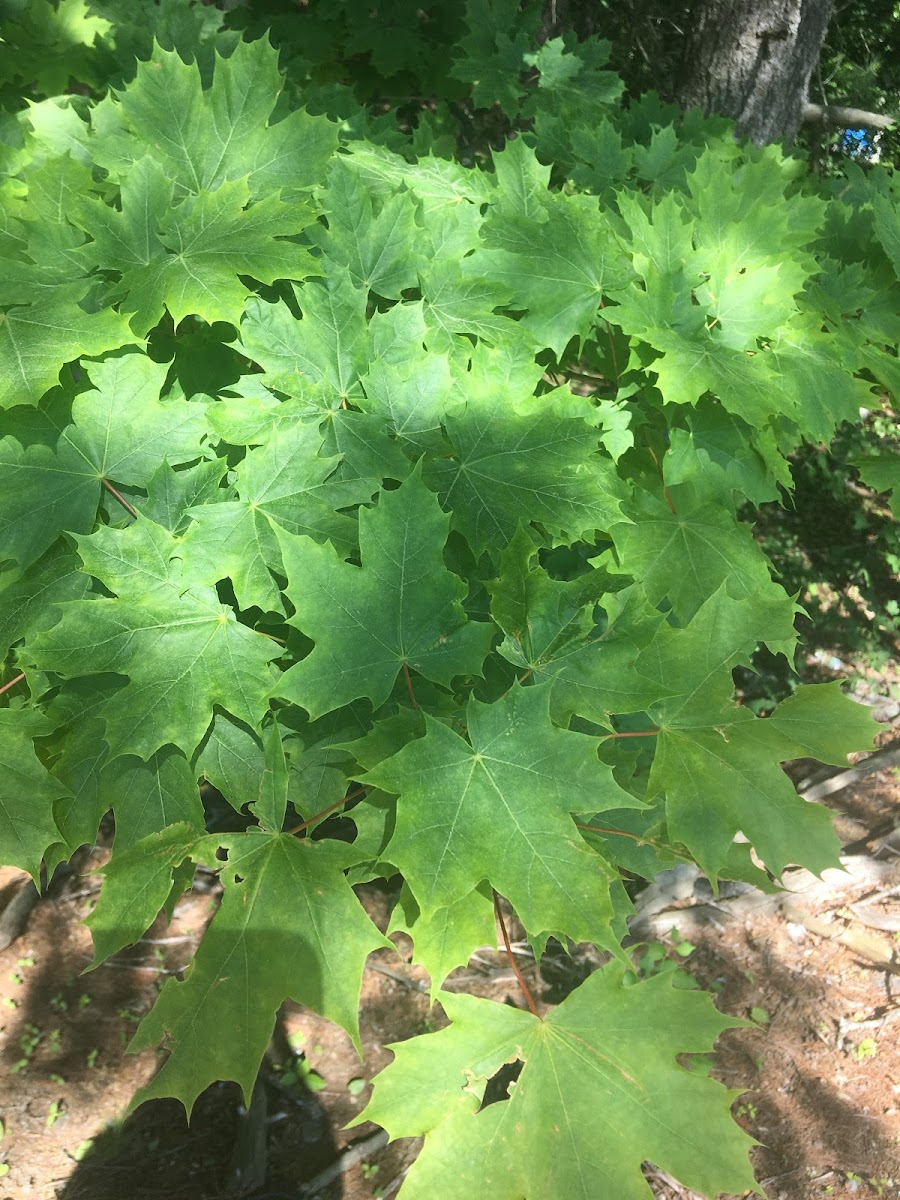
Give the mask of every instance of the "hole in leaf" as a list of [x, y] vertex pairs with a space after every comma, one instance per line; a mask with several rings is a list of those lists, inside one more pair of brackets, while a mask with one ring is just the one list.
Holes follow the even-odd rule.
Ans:
[[522, 1060], [518, 1059], [512, 1062], [503, 1064], [497, 1072], [489, 1079], [485, 1088], [483, 1099], [479, 1111], [496, 1102], [508, 1100], [510, 1087], [518, 1078], [524, 1065]]

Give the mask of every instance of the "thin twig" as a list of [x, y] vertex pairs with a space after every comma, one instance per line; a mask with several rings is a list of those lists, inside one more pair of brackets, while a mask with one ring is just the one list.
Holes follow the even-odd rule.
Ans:
[[322, 1191], [341, 1175], [369, 1158], [388, 1144], [389, 1134], [383, 1129], [379, 1128], [359, 1141], [345, 1148], [332, 1163], [321, 1170], [314, 1178], [304, 1185], [300, 1194], [305, 1197], [310, 1197]]
[[375, 961], [366, 962], [366, 970], [373, 970], [401, 984], [409, 990], [419, 992], [428, 992], [428, 986], [421, 981], [411, 979], [399, 972], [385, 965]]
[[293, 835], [303, 831], [313, 824], [317, 822], [344, 805], [364, 795], [367, 789], [365, 787], [361, 787], [310, 818], [300, 823], [286, 831], [289, 835]]
[[138, 518], [138, 512], [107, 479], [103, 478], [101, 481], [103, 485], [120, 503], [134, 518]]
[[26, 678], [25, 673], [21, 673], [15, 677], [0, 688], [0, 694], [4, 693]]
[[498, 895], [495, 890], [493, 894], [495, 914], [500, 927], [508, 959], [517, 979], [530, 1011], [538, 1020], [542, 1020], [532, 995], [519, 968], [511, 948], [510, 942], [501, 909]]
[[624, 732], [615, 732], [604, 735], [608, 740], [625, 738], [648, 737], [657, 736], [660, 731], [656, 729], [651, 730]]
[[628, 838], [640, 844], [653, 846], [655, 843], [643, 837], [624, 830], [585, 824], [576, 822], [576, 828], [582, 830], [610, 836], [620, 836]]
[[252, 631], [259, 635], [267, 638], [283, 646], [287, 644], [285, 639], [282, 639], [274, 635], [269, 634], [257, 629]]

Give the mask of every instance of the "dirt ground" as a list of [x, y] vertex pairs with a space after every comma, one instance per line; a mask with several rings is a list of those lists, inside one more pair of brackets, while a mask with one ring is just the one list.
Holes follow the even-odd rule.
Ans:
[[[138, 944], [84, 976], [91, 954], [90, 935], [80, 922], [89, 911], [100, 883], [89, 871], [105, 858], [98, 847], [82, 871], [36, 908], [23, 935], [0, 956], [0, 1052], [6, 1065], [0, 1085], [0, 1200], [216, 1200], [231, 1195], [231, 1159], [242, 1125], [235, 1085], [217, 1084], [200, 1097], [190, 1128], [176, 1102], [154, 1101], [125, 1122], [121, 1117], [135, 1091], [157, 1069], [157, 1053], [125, 1054], [125, 1047], [166, 976], [185, 967], [216, 903], [216, 885], [207, 875], [179, 902], [170, 926], [160, 921]], [[752, 1152], [756, 1174], [770, 1200], [900, 1196], [900, 946], [897, 897], [850, 881], [818, 902], [815, 915], [830, 926], [819, 934], [778, 914], [710, 924], [686, 938], [676, 931], [664, 940], [665, 956], [715, 992], [722, 1010], [756, 1020], [755, 1027], [729, 1032], [720, 1039], [712, 1074], [743, 1094], [734, 1104], [735, 1117], [761, 1144]], [[367, 1141], [366, 1158], [325, 1184], [321, 1174], [347, 1145], [374, 1133], [372, 1125], [341, 1131], [367, 1102], [372, 1077], [391, 1060], [387, 1045], [441, 1025], [442, 1015], [421, 991], [423, 975], [405, 962], [410, 944], [397, 935], [398, 955], [379, 951], [365, 973], [361, 1014], [364, 1061], [360, 1062], [345, 1034], [297, 1006], [285, 1005], [271, 1058], [265, 1065], [266, 1183], [249, 1193], [257, 1200], [288, 1200], [313, 1195], [329, 1200], [374, 1200], [395, 1194], [418, 1149], [414, 1141], [374, 1149]], [[828, 800], [851, 852], [894, 855], [900, 870], [900, 840], [884, 837], [900, 825], [900, 768], [877, 773]], [[557, 1003], [598, 961], [589, 952], [547, 957], [539, 970], [519, 943], [520, 965], [543, 1004]], [[520, 1004], [520, 996], [506, 957], [485, 950], [451, 979], [450, 987]], [[865, 929], [890, 962], [878, 964], [836, 939], [858, 921], [857, 901], [867, 901], [869, 918], [887, 927]], [[383, 928], [392, 900], [390, 893], [368, 886], [359, 897]], [[660, 1200], [691, 1197], [674, 1181], [648, 1164], [647, 1177]], [[21, 872], [0, 872], [0, 909], [23, 884]], [[880, 743], [900, 744], [900, 717], [891, 711]], [[810, 763], [790, 766], [796, 781], [810, 772]]]

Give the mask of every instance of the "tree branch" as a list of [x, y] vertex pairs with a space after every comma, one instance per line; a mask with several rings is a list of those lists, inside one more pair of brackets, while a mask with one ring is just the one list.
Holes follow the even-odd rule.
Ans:
[[850, 128], [865, 126], [878, 129], [889, 129], [897, 124], [897, 119], [884, 114], [841, 105], [824, 105], [806, 101], [803, 110], [803, 122], [829, 124]]

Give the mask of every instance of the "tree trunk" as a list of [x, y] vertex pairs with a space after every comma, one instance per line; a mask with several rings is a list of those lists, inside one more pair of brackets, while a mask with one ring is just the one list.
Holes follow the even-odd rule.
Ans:
[[791, 143], [802, 123], [811, 75], [818, 61], [834, 0], [700, 0], [694, 7], [692, 31], [685, 55], [685, 73], [678, 100], [686, 107], [700, 107], [707, 113], [733, 117], [737, 122], [737, 133], [759, 145], [783, 139]]

